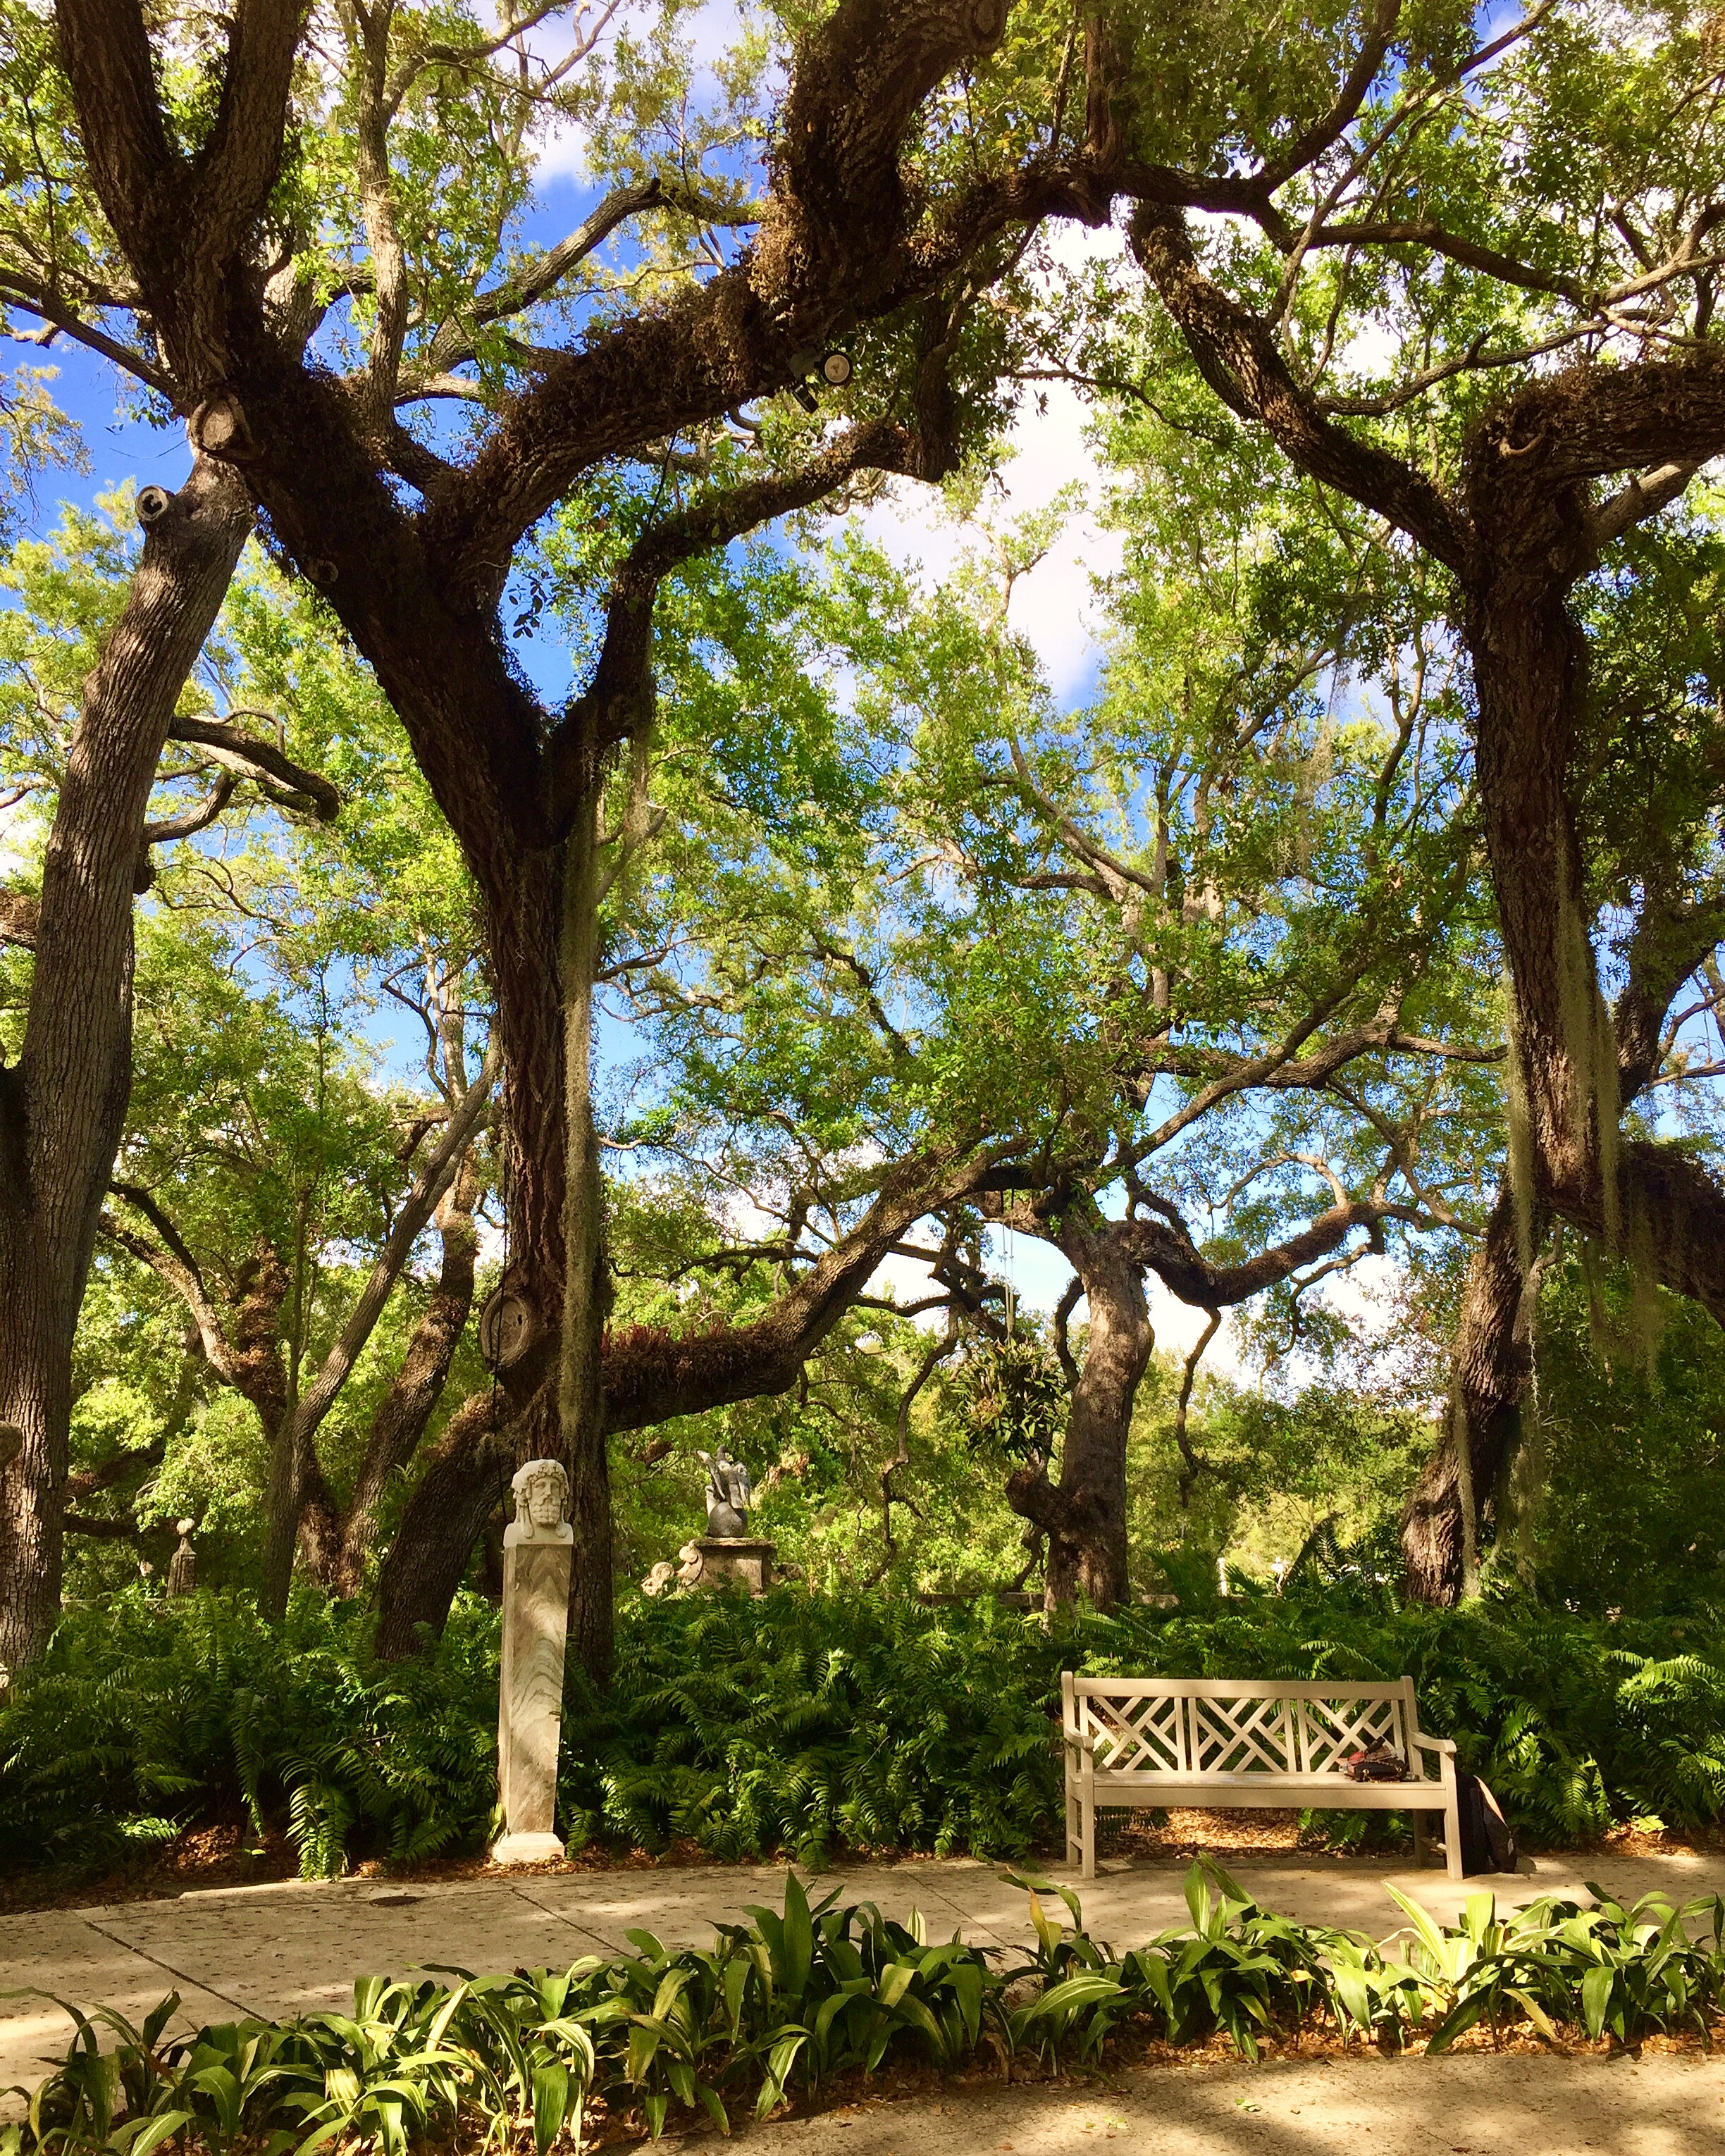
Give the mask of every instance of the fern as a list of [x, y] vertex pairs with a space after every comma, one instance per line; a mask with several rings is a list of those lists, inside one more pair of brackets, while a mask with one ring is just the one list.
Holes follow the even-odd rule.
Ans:
[[[785, 1853], [819, 1864], [841, 1851], [893, 1848], [1014, 1856], [1060, 1845], [1061, 1774], [1053, 1733], [1061, 1668], [1286, 1679], [1414, 1676], [1427, 1727], [1457, 1739], [1463, 1764], [1485, 1775], [1521, 1828], [1551, 1843], [1595, 1834], [1614, 1820], [1654, 1815], [1676, 1824], [1725, 1817], [1725, 1629], [1712, 1617], [1597, 1621], [1522, 1601], [1485, 1599], [1456, 1610], [1393, 1609], [1332, 1589], [1084, 1615], [1055, 1630], [993, 1605], [935, 1609], [882, 1594], [833, 1599], [787, 1588], [762, 1599], [629, 1599], [620, 1612], [618, 1682], [602, 1697], [572, 1667], [565, 1702], [559, 1816], [567, 1838], [658, 1850], [679, 1839], [727, 1861]], [[369, 1661], [364, 1614], [298, 1596], [280, 1631], [217, 1593], [162, 1602], [128, 1592], [103, 1608], [68, 1612], [42, 1661], [20, 1674], [0, 1708], [0, 1840], [23, 1858], [107, 1865], [184, 1825], [237, 1819], [288, 1828], [308, 1876], [336, 1872], [363, 1856], [401, 1864], [483, 1845], [495, 1826], [496, 1618], [482, 1602], [463, 1597], [434, 1651], [387, 1668]]]

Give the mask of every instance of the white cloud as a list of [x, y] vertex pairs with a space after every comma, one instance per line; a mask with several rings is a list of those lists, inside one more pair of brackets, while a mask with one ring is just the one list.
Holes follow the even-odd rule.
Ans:
[[[1074, 701], [1089, 688], [1099, 652], [1092, 578], [1117, 571], [1122, 553], [1120, 536], [1101, 528], [1094, 516], [1096, 465], [1084, 438], [1089, 413], [1077, 392], [1064, 383], [1047, 383], [1045, 412], [1028, 398], [1009, 436], [1014, 454], [983, 507], [988, 522], [1003, 527], [1050, 505], [1065, 486], [1078, 485], [1085, 500], [1042, 561], [1014, 586], [1010, 612], [1011, 626], [1028, 638], [1045, 667], [1054, 694], [1063, 702]], [[978, 543], [977, 532], [947, 515], [941, 496], [912, 482], [897, 482], [863, 520], [867, 534], [902, 567], [918, 562], [932, 578], [944, 578]]]
[[[1092, 412], [1080, 389], [1059, 381], [1035, 384], [1024, 397], [1009, 439], [1012, 456], [983, 507], [988, 522], [1004, 526], [1049, 506], [1066, 487], [1079, 489], [1082, 501], [1041, 563], [1014, 586], [1010, 619], [1036, 649], [1057, 699], [1070, 703], [1088, 691], [1100, 653], [1093, 579], [1117, 573], [1122, 557], [1122, 536], [1097, 522], [1100, 468], [1086, 438]], [[976, 543], [976, 534], [945, 515], [940, 496], [910, 483], [899, 483], [866, 520], [870, 536], [901, 564], [919, 561], [932, 575], [942, 576]], [[1123, 239], [1116, 230], [1094, 232], [1076, 225], [1055, 225], [1045, 235], [1048, 251], [1058, 271], [1080, 270], [1088, 263], [1123, 261]]]

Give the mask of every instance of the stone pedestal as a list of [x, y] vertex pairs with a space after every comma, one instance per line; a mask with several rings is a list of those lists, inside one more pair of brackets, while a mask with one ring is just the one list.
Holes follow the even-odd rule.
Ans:
[[772, 1566], [777, 1547], [769, 1540], [743, 1537], [702, 1537], [694, 1543], [701, 1558], [701, 1586], [706, 1587], [742, 1584], [753, 1595], [762, 1595], [773, 1584]]
[[499, 1776], [506, 1832], [490, 1851], [499, 1864], [521, 1864], [562, 1858], [565, 1848], [553, 1830], [572, 1556], [571, 1542], [523, 1542], [505, 1548], [499, 1732]]

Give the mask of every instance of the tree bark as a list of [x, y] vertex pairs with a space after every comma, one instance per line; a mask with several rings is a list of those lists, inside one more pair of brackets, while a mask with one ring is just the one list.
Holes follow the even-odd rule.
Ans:
[[[787, 1389], [883, 1259], [916, 1220], [981, 1188], [995, 1171], [983, 1147], [955, 1142], [949, 1148], [910, 1157], [889, 1171], [864, 1219], [757, 1320], [682, 1339], [639, 1327], [600, 1341], [602, 1425], [606, 1436]], [[538, 1449], [554, 1457], [561, 1432], [556, 1366], [521, 1414], [502, 1383], [455, 1413], [411, 1500], [379, 1575], [377, 1650], [386, 1660], [415, 1653], [422, 1635], [440, 1632], [479, 1536], [503, 1498], [514, 1468]]]
[[1129, 1567], [1127, 1524], [1127, 1454], [1137, 1394], [1154, 1346], [1142, 1266], [1124, 1250], [1123, 1224], [1080, 1223], [1068, 1213], [1053, 1236], [1081, 1281], [1090, 1312], [1086, 1349], [1072, 1395], [1057, 1483], [1050, 1483], [1045, 1466], [1019, 1468], [1009, 1479], [1006, 1495], [1013, 1508], [1047, 1534], [1045, 1607], [1051, 1612], [1082, 1595], [1098, 1609], [1109, 1609], [1129, 1595]]
[[[373, 1650], [383, 1661], [401, 1661], [418, 1652], [424, 1640], [440, 1634], [477, 1541], [507, 1495], [519, 1435], [510, 1428], [512, 1404], [501, 1383], [470, 1398], [455, 1411], [429, 1460], [379, 1572], [377, 1620]], [[522, 1421], [555, 1440], [557, 1403], [554, 1383], [546, 1383]]]
[[[1409, 1599], [1434, 1604], [1453, 1605], [1463, 1594], [1468, 1550], [1476, 1549], [1485, 1509], [1502, 1488], [1522, 1438], [1522, 1405], [1533, 1373], [1533, 1325], [1538, 1298], [1538, 1265], [1524, 1276], [1515, 1198], [1507, 1188], [1500, 1192], [1481, 1244], [1469, 1265], [1452, 1350], [1452, 1379], [1440, 1440], [1420, 1475], [1404, 1505], [1401, 1529], [1405, 1588]], [[1547, 1223], [1540, 1217], [1527, 1223], [1528, 1238], [1536, 1253], [1543, 1240]], [[1469, 1453], [1464, 1475], [1459, 1447], [1465, 1434]], [[1464, 1519], [1464, 1504], [1471, 1501], [1472, 1521]]]
[[592, 1006], [598, 950], [598, 869], [599, 795], [597, 789], [582, 806], [566, 848], [563, 922], [558, 960], [564, 1020], [566, 1206], [564, 1235], [565, 1260], [558, 1373], [559, 1455], [568, 1469], [575, 1555], [570, 1584], [570, 1639], [585, 1671], [599, 1684], [609, 1682], [613, 1650], [612, 1525], [609, 1474], [603, 1403], [602, 1340], [612, 1298], [606, 1254], [603, 1189], [591, 1096]]
[[0, 1476], [0, 1666], [18, 1666], [39, 1649], [58, 1610], [61, 1569], [61, 1505], [69, 1460], [72, 1345], [97, 1227], [130, 1098], [134, 949], [132, 911], [148, 799], [176, 702], [221, 606], [253, 520], [247, 493], [231, 469], [200, 459], [186, 484], [152, 519], [125, 605], [86, 685], [47, 849], [28, 1010], [19, 1062], [0, 1072], [0, 1419], [23, 1434], [18, 1455]]

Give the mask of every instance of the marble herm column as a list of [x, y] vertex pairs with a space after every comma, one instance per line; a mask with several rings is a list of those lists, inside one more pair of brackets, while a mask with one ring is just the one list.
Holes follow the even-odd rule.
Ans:
[[504, 1865], [526, 1864], [562, 1857], [565, 1845], [555, 1833], [555, 1805], [573, 1531], [565, 1518], [568, 1480], [559, 1462], [539, 1459], [527, 1463], [513, 1478], [516, 1517], [505, 1529], [503, 1605], [499, 1727], [499, 1776], [506, 1831], [490, 1851], [494, 1861]]

